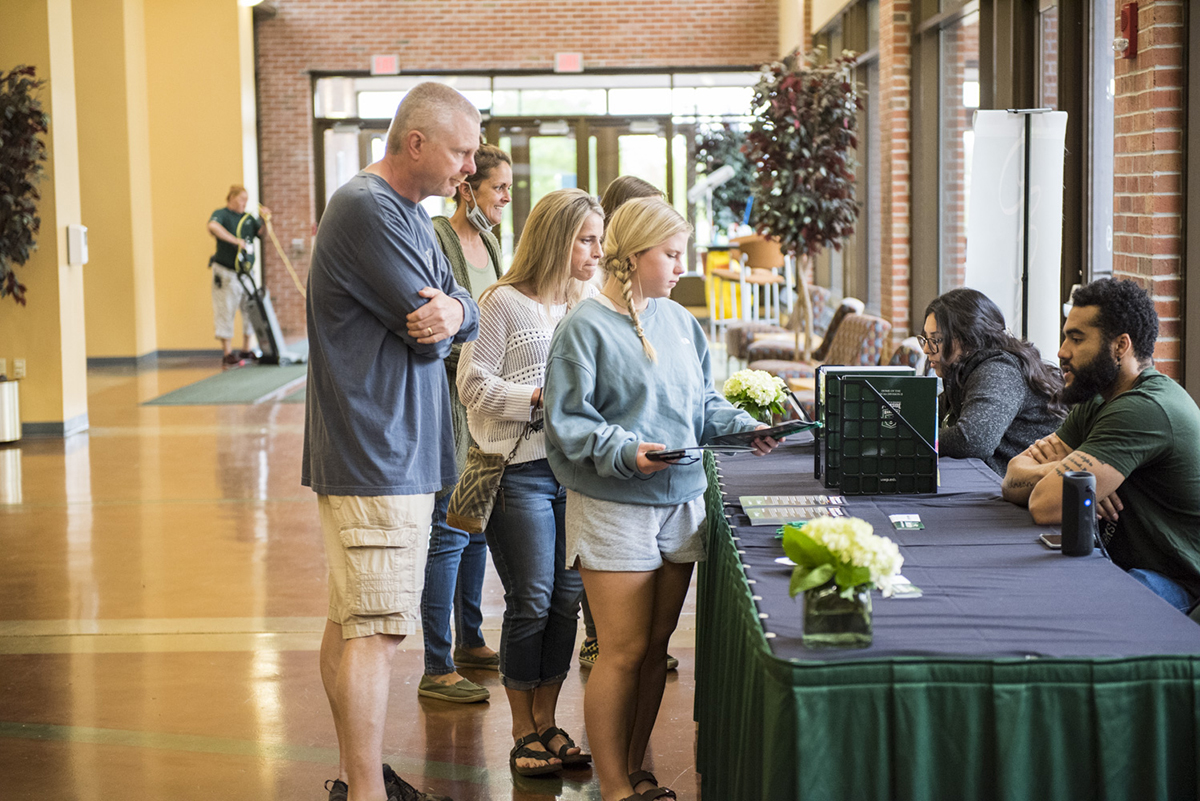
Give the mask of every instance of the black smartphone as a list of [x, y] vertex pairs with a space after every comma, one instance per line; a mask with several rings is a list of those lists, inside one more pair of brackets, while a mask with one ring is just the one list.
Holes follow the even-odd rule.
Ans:
[[1062, 538], [1061, 534], [1054, 534], [1047, 533], [1040, 535], [1039, 540], [1046, 547], [1053, 550], [1060, 550], [1062, 546]]
[[674, 449], [650, 451], [646, 452], [645, 457], [651, 461], [662, 461], [671, 462], [682, 458], [688, 455], [687, 449]]
[[648, 451], [645, 455], [648, 460], [653, 461], [678, 462], [685, 459], [687, 463], [697, 461], [705, 450], [724, 455], [753, 452], [753, 448], [749, 446], [724, 445], [726, 446], [692, 446], [683, 448]]

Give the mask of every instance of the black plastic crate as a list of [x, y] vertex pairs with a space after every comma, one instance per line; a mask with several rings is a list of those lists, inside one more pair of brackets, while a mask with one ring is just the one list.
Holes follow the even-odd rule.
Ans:
[[[831, 437], [825, 485], [830, 487], [829, 477], [836, 472], [842, 494], [855, 495], [935, 493], [937, 489], [936, 416], [936, 379], [916, 377], [847, 378], [841, 381], [837, 435], [836, 441], [830, 428], [825, 433]], [[903, 414], [884, 397], [884, 392], [903, 396]]]

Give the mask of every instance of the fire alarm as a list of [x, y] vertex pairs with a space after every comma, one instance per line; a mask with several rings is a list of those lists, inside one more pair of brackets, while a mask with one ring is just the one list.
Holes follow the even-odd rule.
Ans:
[[1114, 40], [1113, 47], [1117, 58], [1136, 58], [1137, 52], [1138, 3], [1131, 2], [1122, 6], [1120, 14], [1120, 36]]

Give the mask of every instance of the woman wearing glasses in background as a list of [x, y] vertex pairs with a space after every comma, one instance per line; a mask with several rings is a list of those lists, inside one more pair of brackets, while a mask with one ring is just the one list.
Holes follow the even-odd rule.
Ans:
[[[456, 703], [473, 703], [489, 699], [488, 689], [459, 675], [457, 668], [498, 670], [498, 654], [487, 646], [482, 633], [481, 595], [486, 568], [486, 544], [482, 535], [471, 535], [449, 526], [446, 521], [450, 490], [437, 496], [429, 545], [421, 607], [426, 669], [418, 687], [418, 695]], [[436, 216], [432, 221], [440, 247], [450, 263], [456, 281], [476, 299], [502, 275], [500, 245], [492, 233], [510, 200], [513, 177], [510, 156], [498, 147], [484, 143], [475, 155], [476, 171], [458, 186], [455, 197], [457, 206], [452, 217]], [[456, 378], [462, 345], [455, 344], [445, 362], [451, 399], [452, 421], [458, 469], [461, 474], [470, 443], [466, 411], [458, 397]], [[451, 619], [452, 605], [456, 638], [452, 658]]]
[[1003, 477], [1009, 460], [1037, 440], [1055, 431], [1066, 415], [1067, 408], [1060, 398], [1063, 382], [1059, 369], [1043, 361], [1036, 347], [1008, 332], [1001, 310], [987, 297], [975, 289], [959, 288], [943, 294], [928, 304], [921, 342], [930, 364], [945, 386], [940, 400], [939, 455], [955, 458], [978, 458]]

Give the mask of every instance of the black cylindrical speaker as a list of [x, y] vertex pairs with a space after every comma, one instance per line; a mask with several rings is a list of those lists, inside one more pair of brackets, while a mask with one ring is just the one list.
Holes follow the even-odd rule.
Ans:
[[1095, 479], [1093, 473], [1082, 471], [1069, 471], [1063, 476], [1062, 509], [1062, 554], [1070, 556], [1087, 556], [1093, 552], [1096, 528], [1096, 502]]

